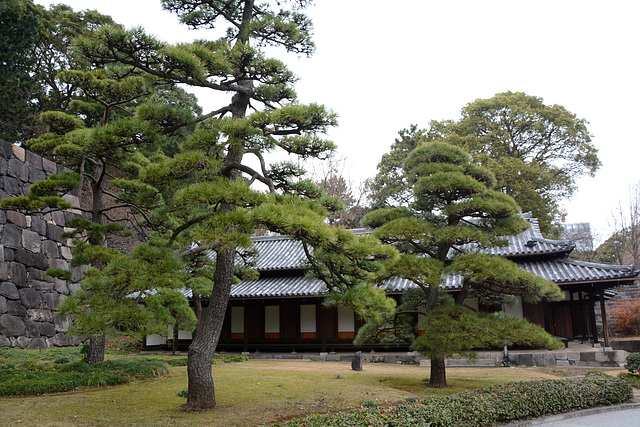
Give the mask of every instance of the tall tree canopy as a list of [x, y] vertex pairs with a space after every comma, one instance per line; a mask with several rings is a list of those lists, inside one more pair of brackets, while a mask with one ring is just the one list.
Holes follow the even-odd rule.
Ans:
[[77, 37], [88, 33], [103, 25], [114, 24], [112, 19], [95, 11], [84, 11], [76, 12], [66, 5], [52, 5], [48, 10], [28, 0], [7, 0], [0, 3], [0, 40], [5, 48], [0, 55], [2, 66], [0, 73], [0, 122], [1, 136], [9, 141], [23, 143], [31, 137], [37, 136], [46, 131], [45, 126], [38, 122], [38, 116], [41, 112], [49, 110], [68, 111], [70, 101], [77, 95], [78, 87], [60, 80], [58, 73], [71, 69], [86, 69], [88, 64], [82, 62], [82, 58], [74, 56], [71, 48], [73, 40]]
[[552, 225], [558, 214], [558, 203], [560, 199], [569, 197], [575, 192], [577, 179], [583, 175], [593, 175], [601, 165], [586, 126], [587, 122], [559, 105], [546, 105], [541, 98], [518, 92], [505, 92], [488, 99], [479, 99], [470, 103], [462, 109], [460, 121], [431, 122], [428, 129], [403, 131], [388, 156], [382, 159], [378, 167], [379, 173], [374, 181], [376, 190], [382, 193], [378, 200], [383, 203], [387, 197], [384, 192], [406, 154], [406, 142], [424, 137], [428, 142], [446, 137], [448, 142], [460, 146], [472, 155], [474, 159], [494, 173], [497, 181], [496, 189], [512, 196], [524, 211], [530, 211], [540, 220], [541, 230], [548, 234], [556, 234], [560, 231]]
[[[428, 319], [421, 327], [425, 334], [413, 340], [413, 347], [431, 357], [430, 386], [446, 387], [444, 358], [454, 353], [481, 345], [482, 340], [477, 334], [481, 319], [461, 306], [467, 297], [474, 297], [485, 303], [502, 304], [517, 295], [533, 301], [546, 297], [557, 298], [563, 296], [558, 286], [520, 269], [513, 263], [503, 258], [477, 253], [480, 248], [505, 244], [502, 237], [523, 231], [528, 225], [519, 214], [519, 207], [511, 197], [494, 189], [496, 181], [493, 174], [487, 169], [472, 162], [471, 157], [460, 148], [442, 141], [420, 144], [408, 154], [404, 162], [404, 178], [414, 191], [410, 205], [381, 208], [366, 215], [363, 224], [375, 228], [374, 233], [382, 242], [396, 246], [402, 255], [390, 270], [396, 276], [411, 280], [419, 291], [408, 293], [406, 301], [392, 315], [369, 322], [359, 333], [358, 341], [362, 341], [383, 330], [387, 338], [398, 333], [397, 325], [403, 313], [421, 313]], [[460, 275], [462, 283], [455, 305], [443, 304], [441, 285], [447, 275]], [[484, 328], [497, 322], [483, 321]]]
[[5, 0], [0, 3], [0, 62], [0, 137], [10, 142], [21, 142], [35, 134], [36, 114], [35, 96], [37, 81], [32, 70], [36, 61], [33, 55], [34, 47], [42, 26], [40, 13], [30, 0]]
[[[143, 29], [102, 28], [77, 40], [76, 49], [92, 70], [66, 73], [72, 83], [79, 85], [91, 82], [95, 90], [84, 90], [82, 98], [71, 104], [84, 119], [90, 114], [110, 112], [113, 123], [84, 123], [95, 129], [85, 143], [76, 129], [53, 138], [51, 144], [41, 139], [42, 147], [69, 154], [78, 148], [69, 144], [70, 139], [87, 149], [116, 141], [149, 143], [147, 150], [135, 150], [122, 164], [127, 176], [115, 175], [109, 162], [105, 169], [114, 187], [117, 203], [132, 206], [135, 219], [150, 236], [155, 247], [172, 249], [172, 254], [190, 266], [189, 286], [208, 297], [210, 304], [202, 309], [189, 351], [189, 391], [186, 410], [211, 409], [216, 405], [211, 363], [225, 316], [231, 284], [250, 271], [234, 265], [237, 251], [250, 245], [249, 234], [257, 227], [278, 227], [273, 216], [264, 213], [278, 211], [286, 218], [325, 210], [319, 206], [309, 207], [295, 201], [316, 199], [323, 195], [318, 187], [303, 177], [304, 171], [293, 161], [267, 164], [269, 152], [280, 151], [295, 157], [323, 157], [333, 150], [333, 144], [317, 136], [336, 124], [336, 116], [322, 105], [297, 103], [293, 85], [297, 79], [280, 60], [266, 56], [261, 47], [278, 46], [296, 54], [312, 54], [311, 21], [302, 13], [307, 1], [273, 1], [258, 4], [251, 0], [233, 1], [166, 1], [162, 2], [165, 8], [176, 13], [185, 24], [222, 30], [225, 36], [215, 41], [203, 40], [175, 45], [166, 44], [144, 33]], [[204, 88], [228, 97], [218, 108], [195, 117], [177, 112], [170, 104], [144, 102], [150, 97], [158, 95], [158, 84], [170, 87], [181, 85]], [[130, 97], [122, 97], [134, 108], [128, 113], [116, 100], [101, 102], [101, 90], [125, 93], [128, 89]], [[302, 220], [293, 232], [313, 225], [317, 220]], [[124, 72], [117, 82], [110, 83], [108, 76], [114, 72]], [[99, 169], [92, 161], [87, 172]], [[143, 95], [134, 91], [148, 89]]]

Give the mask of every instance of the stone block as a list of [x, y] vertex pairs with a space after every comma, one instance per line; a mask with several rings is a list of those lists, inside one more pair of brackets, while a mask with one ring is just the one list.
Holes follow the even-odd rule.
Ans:
[[[5, 262], [4, 251], [5, 249], [3, 245], [0, 245], [0, 263], [4, 263]], [[2, 226], [0, 226], [0, 234], [2, 230]], [[4, 279], [0, 279], [1, 280], [6, 280]]]
[[9, 280], [15, 284], [19, 288], [26, 287], [26, 266], [20, 263], [16, 262], [11, 262], [9, 268]]
[[5, 281], [9, 279], [9, 265], [5, 262], [0, 262], [0, 281]]
[[[8, 170], [7, 160], [5, 158], [1, 157], [0, 158], [0, 176], [3, 176], [7, 174]], [[2, 185], [2, 183], [0, 180], [0, 185]]]
[[34, 183], [38, 181], [45, 180], [47, 177], [46, 173], [41, 169], [29, 168], [29, 172], [28, 181]]
[[22, 194], [22, 186], [19, 180], [10, 176], [6, 175], [2, 177], [2, 187], [4, 191], [8, 197], [12, 197], [17, 196]]
[[81, 284], [78, 282], [70, 282], [66, 284], [69, 291], [69, 295], [72, 295], [81, 289]]
[[624, 350], [614, 350], [615, 354], [613, 361], [620, 363], [625, 363], [626, 361], [626, 359], [629, 354], [629, 352]]
[[41, 302], [38, 291], [33, 288], [23, 288], [19, 290], [20, 300], [23, 306], [28, 309], [33, 309], [41, 307]]
[[46, 222], [42, 219], [40, 215], [32, 215], [31, 218], [31, 230], [35, 232], [36, 232], [42, 236], [46, 236], [46, 232], [47, 230], [46, 226]]
[[421, 359], [419, 363], [419, 366], [422, 367], [430, 367], [431, 365], [430, 359]]
[[19, 212], [10, 210], [6, 210], [6, 220], [11, 223], [15, 224], [18, 227], [23, 229], [27, 227], [27, 223], [25, 215]]
[[70, 261], [72, 258], [72, 254], [71, 249], [67, 246], [61, 246], [59, 249], [59, 253], [62, 258], [68, 261]]
[[43, 338], [35, 338], [31, 340], [32, 341], [28, 344], [27, 348], [33, 350], [44, 349], [48, 348], [46, 340]]
[[54, 324], [49, 322], [44, 322], [39, 324], [40, 328], [40, 334], [47, 337], [53, 337], [56, 333]]
[[14, 257], [15, 262], [22, 264], [27, 267], [35, 267], [35, 260], [32, 254], [24, 249], [23, 248], [19, 248], [15, 250], [15, 259]]
[[556, 359], [556, 366], [570, 366], [570, 364], [569, 360], [563, 359]]
[[591, 352], [581, 352], [580, 355], [580, 361], [585, 362], [595, 362], [596, 360], [596, 353], [598, 352], [593, 351]]
[[531, 354], [520, 354], [519, 360], [520, 364], [520, 365], [529, 366], [534, 366], [533, 355]]
[[42, 253], [46, 255], [49, 258], [56, 258], [60, 257], [60, 253], [58, 244], [55, 242], [48, 240], [46, 240], [42, 242]]
[[535, 366], [555, 366], [556, 364], [556, 358], [554, 353], [533, 353], [533, 361]]
[[507, 359], [508, 363], [511, 365], [520, 365], [520, 354], [516, 353], [509, 353]]
[[58, 258], [53, 258], [55, 259], [51, 259], [49, 264], [51, 268], [57, 269], [68, 270], [69, 270], [69, 263], [66, 261], [62, 259]]
[[352, 370], [357, 371], [362, 371], [363, 369], [362, 351], [357, 351], [353, 357], [352, 359], [351, 366]]
[[55, 347], [65, 347], [70, 345], [71, 344], [70, 339], [68, 336], [62, 333], [59, 333], [52, 337], [50, 341]]
[[46, 237], [51, 240], [61, 243], [65, 243], [65, 239], [62, 238], [61, 235], [63, 232], [63, 228], [54, 224], [49, 223], [48, 222], [47, 227]]
[[22, 243], [22, 234], [20, 229], [16, 225], [7, 223], [3, 225], [2, 231], [2, 235], [0, 238], [0, 244], [6, 247], [16, 249], [21, 247]]
[[25, 150], [25, 161], [27, 162], [30, 169], [37, 169], [42, 170], [42, 157], [28, 150]]
[[28, 268], [27, 271], [28, 276], [30, 280], [46, 281], [50, 281], [53, 282], [53, 280], [50, 276], [46, 276], [44, 270], [35, 268]]
[[31, 341], [31, 339], [25, 336], [19, 336], [15, 341], [15, 347], [23, 349], [27, 348]]
[[54, 290], [60, 294], [65, 295], [70, 295], [69, 289], [67, 283], [63, 280], [59, 279], [55, 279], [54, 282]]
[[64, 212], [60, 211], [55, 211], [51, 213], [52, 218], [54, 223], [59, 226], [64, 227], [66, 221], [65, 217]]
[[72, 318], [68, 315], [57, 315], [53, 317], [53, 321], [55, 328], [56, 332], [61, 332], [63, 333], [68, 331], [72, 324]]
[[45, 308], [54, 309], [57, 307], [60, 301], [60, 296], [58, 293], [52, 292], [48, 292], [50, 293], [40, 293], [39, 295], [42, 302], [45, 307]]
[[13, 145], [12, 143], [11, 147], [11, 151], [14, 156], [21, 162], [24, 163], [26, 160], [26, 150], [18, 145]]
[[19, 300], [8, 300], [7, 303], [7, 314], [15, 316], [22, 318], [26, 315], [26, 310]]
[[51, 310], [45, 309], [29, 309], [26, 314], [26, 318], [38, 322], [53, 322], [53, 316]]
[[0, 283], [0, 295], [12, 300], [17, 300], [21, 297], [20, 296], [19, 292], [15, 284], [10, 282], [2, 282], [4, 283]]
[[26, 332], [26, 328], [24, 323], [21, 318], [7, 314], [5, 314], [0, 316], [0, 334], [8, 337], [12, 337], [23, 336]]
[[45, 254], [41, 254], [43, 253], [32, 254], [33, 262], [33, 267], [40, 270], [44, 270], [48, 269], [49, 265], [49, 261]]
[[580, 359], [580, 352], [567, 352], [567, 356], [568, 360], [573, 361], [579, 361]]
[[397, 356], [392, 354], [388, 354], [390, 355], [384, 355], [384, 363], [395, 364], [397, 360]]
[[72, 281], [75, 282], [79, 282], [83, 277], [83, 273], [90, 267], [87, 265], [82, 265], [84, 266], [75, 267], [71, 268], [72, 277]]
[[57, 167], [56, 163], [52, 161], [45, 158], [42, 158], [42, 167], [45, 172], [50, 175], [52, 174], [56, 174], [57, 172]]
[[3, 335], [0, 334], [0, 348], [12, 347], [11, 346], [11, 340]]
[[315, 361], [326, 361], [326, 354], [322, 355], [323, 354], [319, 355], [310, 355], [309, 358], [310, 360]]
[[20, 180], [20, 181], [27, 182], [29, 181], [29, 170], [27, 166], [24, 162], [17, 159], [9, 159], [7, 163], [8, 167], [7, 174]]
[[568, 360], [568, 356], [567, 352], [556, 352], [555, 355], [556, 360]]
[[14, 250], [9, 248], [4, 248], [3, 259], [6, 262], [10, 262], [14, 260]]
[[1, 296], [0, 297], [0, 315], [3, 314], [7, 313], [7, 300], [5, 297]]
[[28, 230], [23, 230], [22, 235], [22, 244], [25, 249], [33, 253], [41, 253], [41, 239], [40, 235], [36, 232]]
[[39, 322], [32, 321], [28, 319], [24, 321], [26, 329], [26, 336], [31, 338], [35, 338], [40, 336]]
[[68, 202], [74, 207], [72, 208], [79, 209], [80, 207], [80, 202], [78, 196], [73, 195], [69, 194], [67, 194], [63, 196], [63, 199]]

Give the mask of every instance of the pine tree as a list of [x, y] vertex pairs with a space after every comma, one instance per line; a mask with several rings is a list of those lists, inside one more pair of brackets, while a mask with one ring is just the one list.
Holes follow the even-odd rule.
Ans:
[[[390, 316], [368, 322], [360, 332], [357, 341], [362, 342], [384, 329], [388, 339], [394, 332], [403, 335], [396, 325], [406, 314], [424, 314], [428, 320], [423, 325], [425, 334], [420, 337], [413, 336], [413, 347], [431, 357], [430, 387], [446, 387], [445, 357], [470, 348], [468, 344], [478, 345], [479, 339], [473, 328], [481, 320], [461, 307], [466, 298], [471, 296], [486, 302], [502, 304], [509, 296], [520, 295], [529, 300], [534, 301], [544, 297], [555, 298], [561, 297], [561, 291], [555, 284], [523, 271], [510, 261], [478, 253], [479, 249], [504, 244], [502, 237], [522, 232], [528, 225], [519, 214], [519, 208], [512, 198], [494, 190], [495, 178], [488, 170], [473, 163], [469, 155], [459, 148], [441, 141], [419, 145], [407, 156], [404, 166], [404, 177], [413, 189], [412, 201], [408, 206], [388, 207], [367, 214], [363, 224], [376, 228], [374, 233], [382, 242], [396, 246], [402, 255], [390, 269], [393, 275], [410, 280], [419, 291], [408, 293], [404, 303]], [[454, 305], [443, 296], [441, 285], [445, 275], [461, 275], [462, 287]], [[386, 326], [389, 322], [395, 326], [390, 331]]]

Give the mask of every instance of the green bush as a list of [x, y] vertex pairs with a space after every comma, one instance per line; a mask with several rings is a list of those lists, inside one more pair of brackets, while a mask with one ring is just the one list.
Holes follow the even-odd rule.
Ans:
[[640, 372], [640, 353], [632, 353], [627, 356], [625, 367], [631, 374], [639, 374]]
[[31, 395], [67, 391], [75, 388], [88, 386], [92, 387], [121, 384], [140, 379], [158, 376], [168, 373], [168, 366], [161, 360], [145, 357], [109, 360], [92, 365], [88, 365], [82, 360], [80, 347], [73, 349], [51, 349], [34, 351], [30, 350], [4, 349], [0, 350], [0, 396], [17, 395]]
[[493, 386], [482, 389], [462, 392], [452, 396], [431, 398], [426, 400], [389, 407], [369, 407], [336, 414], [314, 414], [304, 418], [292, 420], [277, 425], [284, 427], [305, 425], [310, 426], [349, 426], [360, 425], [383, 426], [474, 426], [504, 423], [525, 418], [542, 416], [595, 406], [618, 404], [629, 401], [632, 397], [631, 387], [624, 381], [599, 373], [591, 373], [584, 378], [574, 379], [531, 381]]

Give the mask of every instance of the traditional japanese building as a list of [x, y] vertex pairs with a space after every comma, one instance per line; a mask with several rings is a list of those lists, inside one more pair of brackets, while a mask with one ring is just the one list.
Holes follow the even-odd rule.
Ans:
[[[353, 312], [345, 308], [329, 309], [323, 307], [323, 286], [322, 281], [305, 276], [306, 260], [302, 244], [286, 236], [259, 236], [253, 239], [257, 253], [256, 268], [260, 275], [259, 279], [235, 284], [232, 289], [226, 318], [218, 345], [218, 351], [266, 352], [271, 351], [334, 351], [355, 349], [352, 342], [361, 324]], [[544, 301], [537, 304], [524, 303], [520, 300], [516, 305], [501, 307], [504, 311], [527, 319], [542, 326], [552, 335], [572, 340], [608, 343], [605, 300], [616, 294], [609, 289], [622, 285], [632, 284], [640, 271], [633, 265], [616, 266], [576, 261], [567, 257], [576, 248], [573, 242], [565, 240], [550, 240], [542, 237], [537, 220], [529, 214], [524, 214], [532, 226], [523, 233], [507, 238], [508, 245], [487, 250], [490, 254], [507, 258], [515, 262], [522, 268], [557, 284], [565, 293], [565, 300], [554, 302]], [[383, 283], [389, 295], [398, 296], [414, 284], [408, 280], [396, 278]], [[460, 277], [448, 276], [443, 279], [442, 288], [453, 293], [460, 292]], [[602, 311], [604, 336], [600, 336], [596, 325], [595, 308], [597, 304]], [[165, 346], [167, 341], [164, 337], [154, 336], [147, 339], [146, 347]], [[180, 331], [178, 343], [180, 347], [187, 347], [191, 337], [189, 332]], [[371, 343], [359, 349], [384, 349]], [[396, 349], [407, 349], [407, 345], [398, 345]]]

